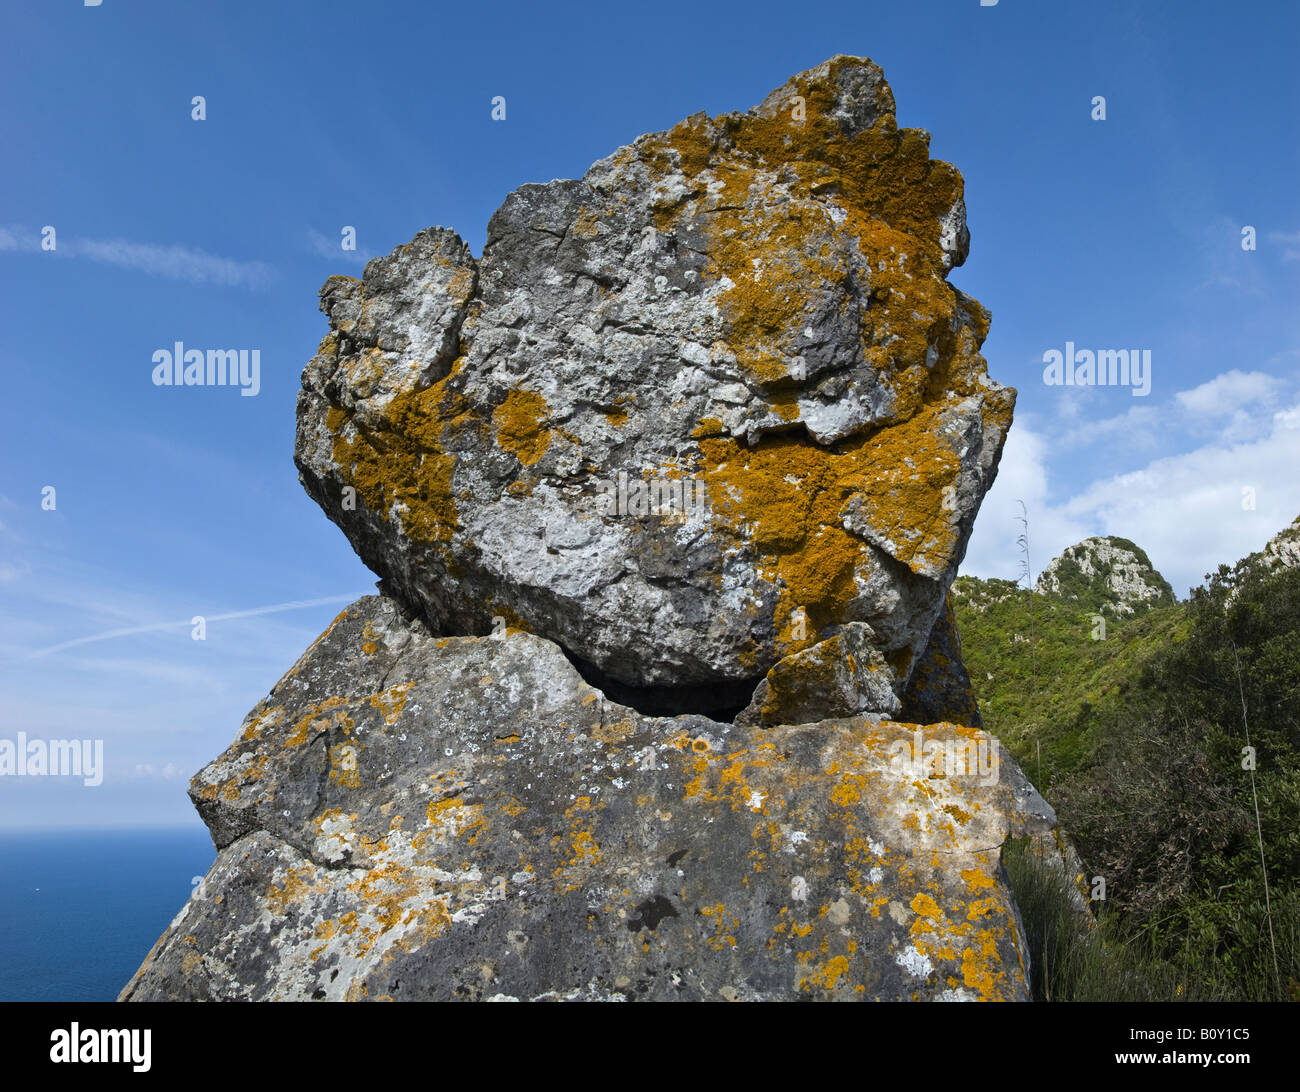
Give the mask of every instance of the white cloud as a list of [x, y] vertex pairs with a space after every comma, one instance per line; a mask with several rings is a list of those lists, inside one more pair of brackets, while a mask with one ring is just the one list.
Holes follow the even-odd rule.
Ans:
[[1196, 416], [1213, 417], [1231, 416], [1238, 411], [1271, 399], [1283, 382], [1279, 378], [1260, 371], [1244, 372], [1233, 368], [1194, 388], [1176, 393], [1175, 399], [1179, 406], [1188, 413]]
[[[1035, 573], [1066, 546], [1092, 535], [1120, 535], [1141, 545], [1181, 596], [1222, 563], [1230, 563], [1263, 546], [1266, 540], [1293, 520], [1300, 509], [1300, 404], [1268, 417], [1254, 417], [1255, 437], [1235, 442], [1221, 438], [1189, 452], [1155, 459], [1142, 469], [1097, 480], [1061, 504], [1051, 504], [1047, 487], [1046, 444], [1042, 436], [1020, 425], [1011, 430], [996, 483], [983, 502], [962, 572], [1014, 579], [1019, 569], [1015, 549], [1017, 496], [1029, 507], [1031, 552]], [[1253, 490], [1254, 509], [1243, 508], [1244, 490]]]
[[[49, 255], [64, 258], [82, 258], [148, 274], [198, 284], [213, 284], [252, 288], [263, 288], [274, 279], [274, 270], [266, 263], [225, 258], [194, 247], [134, 242], [120, 238], [98, 239], [70, 238], [58, 235], [56, 249]], [[0, 251], [41, 252], [40, 233], [11, 225], [0, 227]]]
[[1161, 407], [1138, 405], [1117, 416], [1090, 421], [1057, 435], [1053, 442], [1054, 451], [1072, 450], [1119, 438], [1123, 440], [1127, 448], [1153, 448], [1170, 419], [1167, 411]]
[[1095, 532], [1060, 508], [1050, 505], [1047, 462], [1047, 440], [1022, 421], [1011, 428], [1000, 462], [997, 479], [982, 503], [961, 569], [962, 573], [1015, 580], [1021, 575], [1022, 554], [1016, 540], [1022, 531], [1020, 501], [1024, 501], [1029, 521], [1030, 566], [1036, 575], [1050, 559], [1067, 547]]
[[[1095, 483], [1062, 506], [1069, 515], [1095, 523], [1102, 533], [1124, 535], [1145, 548], [1155, 564], [1182, 594], [1222, 563], [1231, 563], [1262, 546], [1266, 540], [1300, 514], [1300, 480], [1293, 471], [1300, 465], [1300, 429], [1286, 426], [1291, 414], [1300, 417], [1300, 405], [1274, 417], [1266, 435], [1238, 443], [1216, 442], [1187, 453], [1158, 459], [1145, 468]], [[1248, 490], [1253, 490], [1254, 509], [1244, 508]]]
[[257, 261], [241, 261], [215, 256], [197, 248], [136, 243], [120, 239], [95, 240], [76, 239], [60, 244], [59, 250], [100, 262], [164, 277], [199, 284], [215, 284], [256, 288], [264, 286], [273, 279], [273, 271], [264, 263]]
[[[118, 628], [94, 635], [78, 637], [49, 647], [30, 652], [23, 658], [29, 660], [45, 656], [85, 644], [173, 629], [190, 629], [194, 623], [192, 618], [166, 622], [148, 623]], [[202, 615], [206, 624], [254, 617], [262, 615], [327, 605], [351, 602], [361, 596], [354, 594], [280, 603], [242, 610]]]

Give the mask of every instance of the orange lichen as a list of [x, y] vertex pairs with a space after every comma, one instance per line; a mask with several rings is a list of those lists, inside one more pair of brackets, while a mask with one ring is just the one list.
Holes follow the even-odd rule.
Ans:
[[551, 432], [543, 425], [548, 409], [545, 399], [536, 392], [517, 389], [512, 389], [493, 413], [493, 421], [497, 430], [497, 442], [500, 447], [514, 455], [526, 467], [538, 462], [545, 453], [550, 444]]
[[393, 396], [379, 422], [366, 422], [335, 406], [327, 413], [326, 426], [334, 436], [332, 455], [343, 476], [370, 510], [388, 517], [397, 513], [407, 537], [428, 544], [449, 542], [458, 522], [452, 482], [456, 458], [441, 446], [447, 430], [470, 427], [469, 413], [453, 382], [464, 360], [463, 356], [455, 361], [447, 375], [424, 389], [403, 391]]
[[386, 724], [393, 725], [399, 718], [405, 706], [408, 694], [414, 683], [410, 681], [403, 683], [397, 684], [371, 696], [368, 700], [371, 705], [382, 713]]

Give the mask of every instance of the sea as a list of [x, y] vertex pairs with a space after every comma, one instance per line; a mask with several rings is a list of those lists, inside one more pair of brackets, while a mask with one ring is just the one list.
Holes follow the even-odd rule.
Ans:
[[0, 1001], [113, 1001], [191, 894], [193, 881], [207, 871], [216, 855], [208, 831], [200, 825], [179, 830], [73, 830], [41, 833], [0, 832]]

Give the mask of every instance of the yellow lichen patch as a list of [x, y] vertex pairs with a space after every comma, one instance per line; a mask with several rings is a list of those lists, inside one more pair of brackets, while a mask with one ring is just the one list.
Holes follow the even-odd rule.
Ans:
[[[505, 633], [508, 635], [512, 633], [532, 633], [532, 629], [526, 620], [505, 603], [494, 603], [491, 609], [494, 618], [499, 617], [505, 624]], [[494, 629], [498, 625], [494, 620]]]
[[[893, 113], [892, 93], [882, 86], [885, 111], [870, 129], [846, 136], [838, 115], [841, 68], [862, 63], [853, 57], [833, 60], [824, 79], [796, 78], [789, 93], [804, 98], [805, 119], [796, 122], [787, 106], [768, 117], [747, 113], [727, 127], [738, 153], [773, 168], [782, 164], [793, 165], [802, 179], [838, 190], [846, 204], [859, 208], [915, 238], [926, 259], [938, 261], [939, 222], [962, 193], [960, 174], [946, 163], [929, 161], [927, 136], [922, 130], [898, 129]], [[673, 130], [669, 135], [674, 147], [698, 158], [700, 148], [708, 146], [702, 134], [687, 143]]]
[[383, 939], [386, 947], [394, 944], [403, 951], [410, 952], [417, 950], [430, 940], [444, 933], [451, 926], [451, 919], [445, 899], [430, 892], [427, 879], [411, 868], [394, 862], [386, 862], [367, 871], [347, 888], [365, 908], [364, 917], [352, 914], [344, 926], [344, 931], [351, 935], [357, 956], [364, 956]]
[[389, 518], [399, 518], [406, 536], [425, 544], [448, 543], [458, 524], [452, 478], [456, 459], [442, 448], [444, 434], [450, 429], [469, 428], [473, 424], [462, 397], [456, 391], [453, 383], [464, 361], [458, 357], [445, 377], [424, 389], [399, 391], [388, 403], [383, 418], [368, 425], [337, 406], [328, 411], [326, 425], [334, 435], [332, 457], [344, 477], [370, 510]]
[[277, 917], [285, 915], [292, 904], [297, 903], [309, 894], [317, 894], [323, 892], [328, 884], [324, 881], [315, 879], [316, 870], [310, 865], [290, 867], [278, 884], [274, 879], [264, 896], [268, 909]]
[[867, 780], [865, 776], [845, 773], [840, 781], [831, 792], [831, 798], [833, 802], [842, 807], [854, 807], [860, 804], [862, 800], [862, 793], [866, 785]]
[[589, 796], [581, 796], [564, 812], [570, 826], [565, 839], [555, 835], [551, 840], [551, 847], [561, 862], [554, 870], [557, 891], [563, 893], [581, 886], [595, 866], [599, 865], [603, 858], [602, 850], [594, 835], [594, 813], [604, 808], [604, 803], [595, 804]]
[[370, 704], [381, 712], [387, 725], [393, 725], [399, 718], [405, 706], [408, 694], [413, 685], [413, 680], [403, 683], [397, 684], [371, 696], [369, 700]]
[[445, 290], [446, 294], [456, 300], [462, 305], [472, 296], [475, 276], [472, 268], [462, 266], [457, 268], [448, 282]]
[[[726, 802], [735, 811], [769, 814], [770, 792], [753, 787], [750, 777], [772, 766], [775, 748], [770, 744], [761, 744], [752, 755], [748, 750], [737, 751], [725, 757], [713, 751], [696, 751], [690, 736], [683, 731], [674, 741], [676, 745], [680, 739], [679, 748], [693, 755], [693, 770], [696, 775], [685, 784], [682, 795], [686, 799], [697, 798], [711, 803]], [[761, 828], [755, 827], [756, 837]]]
[[814, 986], [829, 990], [834, 989], [841, 978], [849, 972], [849, 959], [841, 954], [830, 959], [824, 964], [817, 968], [809, 975], [801, 978], [799, 986], [801, 990], [807, 990]]
[[943, 570], [956, 547], [957, 535], [952, 509], [944, 499], [955, 487], [961, 468], [959, 454], [938, 433], [939, 406], [928, 406], [906, 422], [878, 433], [860, 447], [863, 470], [842, 477], [841, 485], [863, 497], [861, 512], [876, 535], [890, 544], [888, 552], [917, 572]]
[[720, 297], [720, 305], [730, 324], [728, 339], [741, 363], [762, 384], [790, 383], [792, 361], [783, 352], [791, 329], [797, 329], [804, 317], [811, 284], [831, 293], [846, 282], [851, 270], [837, 241], [838, 229], [823, 203], [808, 201], [792, 201], [743, 207], [751, 190], [761, 191], [770, 181], [750, 170], [728, 164], [714, 169], [724, 186], [708, 219], [710, 264], [705, 275], [729, 285]]
[[[711, 264], [705, 275], [727, 286], [721, 301], [734, 326], [732, 338], [739, 358], [763, 381], [779, 381], [787, 369], [774, 347], [800, 317], [812, 284], [824, 290], [844, 281], [851, 267], [839, 238], [854, 235], [872, 273], [873, 305], [864, 322], [864, 340], [889, 344], [889, 356], [909, 375], [905, 387], [923, 380], [926, 336], [941, 333], [955, 298], [940, 276], [940, 223], [962, 194], [961, 176], [947, 164], [929, 161], [927, 136], [919, 130], [898, 130], [892, 114], [884, 113], [870, 130], [846, 137], [837, 114], [836, 74], [844, 61], [837, 61], [826, 80], [796, 80], [794, 86], [805, 101], [806, 118], [798, 122], [781, 109], [773, 116], [731, 115], [712, 126], [703, 116], [689, 119], [662, 136], [646, 137], [636, 146], [656, 176], [682, 170], [687, 183], [674, 189], [679, 201], [656, 204], [656, 226], [668, 231], [683, 210], [703, 219], [710, 238]], [[828, 194], [848, 219], [842, 228], [815, 196]], [[709, 187], [694, 177], [707, 168], [712, 171]], [[779, 184], [789, 191], [766, 201]], [[922, 338], [920, 348], [908, 338], [914, 330]], [[902, 402], [915, 404], [906, 391], [898, 391]], [[904, 405], [897, 420], [913, 411]]]
[[[846, 606], [856, 592], [854, 572], [867, 546], [842, 528], [840, 510], [846, 497], [838, 482], [842, 476], [859, 468], [855, 460], [838, 455], [809, 441], [786, 436], [766, 437], [751, 449], [732, 438], [704, 438], [699, 441], [704, 463], [703, 474], [712, 510], [718, 518], [753, 538], [760, 574], [779, 586], [780, 594], [774, 620], [778, 633], [778, 649], [784, 654], [817, 643], [820, 628], [843, 620]], [[806, 620], [803, 639], [795, 636], [801, 620]]]
[[615, 721], [598, 725], [591, 733], [593, 738], [600, 742], [608, 744], [616, 744], [625, 739], [636, 730], [637, 725], [634, 719], [626, 716]]
[[589, 210], [585, 206], [579, 208], [577, 216], [571, 228], [572, 235], [580, 239], [589, 240], [597, 238], [599, 234], [600, 217]]
[[1006, 973], [1001, 968], [1001, 961], [997, 948], [997, 933], [993, 928], [976, 931], [973, 944], [968, 945], [962, 954], [961, 966], [965, 985], [977, 991], [983, 1000], [992, 1000], [998, 998], [998, 988], [1006, 979]]
[[725, 429], [721, 422], [715, 418], [707, 417], [700, 420], [692, 430], [691, 437], [697, 439], [717, 437], [724, 435]]
[[358, 761], [359, 744], [348, 741], [329, 748], [330, 767], [328, 777], [332, 783], [349, 788], [360, 788]]
[[255, 717], [251, 717], [240, 738], [245, 741], [259, 738], [265, 730], [276, 725], [284, 716], [284, 709], [279, 707], [264, 710]]
[[550, 444], [551, 432], [543, 425], [548, 409], [545, 400], [536, 392], [517, 389], [512, 389], [493, 413], [493, 421], [497, 430], [497, 443], [504, 450], [512, 454], [525, 466], [531, 466], [540, 460]]
[[362, 645], [363, 653], [367, 655], [373, 655], [377, 651], [378, 643], [378, 635], [375, 631], [371, 622], [368, 619], [364, 624], [362, 633], [363, 643]]
[[626, 396], [620, 396], [614, 400], [614, 404], [605, 414], [606, 422], [613, 427], [620, 428], [627, 422], [629, 414], [622, 406], [628, 400]]
[[734, 914], [728, 912], [724, 904], [719, 903], [701, 908], [699, 912], [711, 928], [713, 934], [705, 939], [713, 951], [721, 951], [736, 948], [737, 942], [734, 935], [740, 928], [739, 918]]
[[345, 696], [331, 696], [308, 706], [284, 741], [286, 747], [299, 746], [306, 743], [312, 733], [325, 730], [337, 723], [340, 714], [336, 713], [328, 718], [321, 716], [347, 701]]
[[923, 893], [918, 893], [912, 900], [910, 905], [913, 912], [924, 918], [931, 918], [938, 917], [941, 913], [938, 906], [932, 897]]
[[429, 826], [432, 831], [444, 839], [457, 839], [464, 833], [484, 826], [484, 810], [479, 803], [467, 803], [460, 797], [452, 797], [447, 800], [433, 801], [425, 810], [425, 818], [429, 820]]

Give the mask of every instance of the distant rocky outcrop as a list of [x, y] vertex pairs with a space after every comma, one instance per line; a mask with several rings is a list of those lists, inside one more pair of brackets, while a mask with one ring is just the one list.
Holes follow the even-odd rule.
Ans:
[[1238, 563], [1237, 570], [1248, 568], [1273, 572], [1278, 570], [1300, 566], [1300, 516], [1290, 524], [1281, 530], [1266, 543], [1262, 550], [1252, 553]]
[[945, 280], [968, 246], [960, 175], [927, 157], [928, 134], [897, 127], [890, 87], [871, 61], [841, 56], [794, 78], [745, 115], [697, 116], [613, 153], [579, 180], [524, 186], [492, 218], [482, 259], [441, 227], [321, 290], [331, 329], [303, 374], [295, 457], [304, 485], [381, 578], [380, 592], [347, 608], [248, 717], [232, 746], [194, 778], [189, 791], [220, 852], [212, 869], [122, 994], [125, 999], [1026, 999], [1029, 954], [999, 854], [1008, 836], [1028, 835], [1061, 870], [1078, 871], [1051, 811], [979, 722], [947, 593], [1010, 425], [1015, 393], [990, 379], [979, 351], [989, 315]]
[[1042, 571], [1034, 585], [1039, 594], [1054, 594], [1085, 607], [1116, 616], [1127, 616], [1157, 606], [1170, 605], [1176, 601], [1172, 587], [1152, 565], [1145, 552], [1129, 540], [1113, 536], [1089, 538], [1068, 548]]

